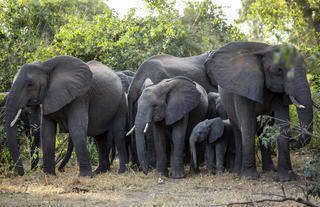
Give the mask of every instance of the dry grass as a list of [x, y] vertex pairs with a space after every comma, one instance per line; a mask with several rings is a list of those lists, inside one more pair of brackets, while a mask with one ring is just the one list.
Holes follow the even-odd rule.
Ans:
[[[275, 182], [272, 178], [276, 175], [272, 173], [264, 174], [260, 173], [260, 179], [252, 181], [239, 178], [233, 174], [225, 173], [221, 175], [214, 175], [208, 176], [203, 173], [196, 175], [192, 175], [187, 172], [187, 178], [179, 180], [161, 177], [165, 182], [161, 184], [158, 183], [159, 176], [152, 172], [146, 176], [140, 172], [130, 172], [123, 175], [117, 175], [117, 164], [112, 167], [111, 172], [91, 178], [77, 178], [78, 171], [77, 167], [68, 167], [64, 173], [57, 173], [58, 177], [51, 176], [47, 176], [39, 170], [28, 174], [22, 177], [0, 178], [0, 206], [76, 206], [147, 206], [158, 207], [196, 206], [210, 206], [232, 202], [259, 200], [270, 196], [262, 195], [258, 193], [275, 194], [282, 194], [281, 183]], [[292, 182], [283, 183], [287, 196], [298, 197], [303, 197], [301, 190], [295, 185], [303, 185], [303, 181], [300, 180]], [[259, 203], [258, 206], [302, 206], [294, 202], [289, 201], [282, 203]], [[294, 155], [293, 160], [294, 169], [299, 173], [299, 169], [303, 162], [302, 157]], [[313, 203], [320, 205], [320, 200], [312, 199]]]

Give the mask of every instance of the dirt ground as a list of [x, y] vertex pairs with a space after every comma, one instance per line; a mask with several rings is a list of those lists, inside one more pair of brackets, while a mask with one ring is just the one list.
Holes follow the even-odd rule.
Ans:
[[[39, 170], [29, 173], [22, 177], [0, 177], [0, 206], [4, 207], [8, 206], [12, 207], [19, 206], [54, 206], [72, 207], [93, 206], [97, 207], [102, 206], [118, 207], [127, 206], [169, 207], [192, 206], [198, 206], [202, 207], [215, 206], [221, 204], [227, 204], [233, 202], [254, 201], [253, 206], [304, 206], [293, 201], [289, 201], [278, 203], [270, 202], [256, 203], [255, 201], [267, 198], [272, 199], [278, 199], [280, 198], [270, 194], [276, 194], [283, 195], [282, 184], [287, 197], [297, 198], [298, 197], [305, 198], [302, 190], [299, 186], [304, 187], [305, 182], [301, 177], [296, 181], [283, 183], [275, 182], [273, 178], [276, 173], [263, 173], [258, 168], [260, 175], [259, 180], [251, 180], [241, 179], [235, 175], [229, 173], [225, 173], [221, 175], [206, 175], [203, 170], [200, 174], [192, 175], [187, 171], [187, 178], [177, 180], [158, 176], [155, 172], [150, 173], [146, 176], [141, 172], [137, 172], [131, 171], [122, 175], [117, 175], [117, 163], [115, 163], [110, 172], [91, 178], [77, 178], [78, 168], [75, 166], [68, 165], [65, 172], [57, 172], [57, 176], [47, 176]], [[296, 172], [301, 175], [301, 167], [304, 161], [310, 158], [306, 155], [302, 156], [294, 152], [292, 155], [293, 166]], [[310, 201], [320, 207], [320, 199], [311, 198]]]

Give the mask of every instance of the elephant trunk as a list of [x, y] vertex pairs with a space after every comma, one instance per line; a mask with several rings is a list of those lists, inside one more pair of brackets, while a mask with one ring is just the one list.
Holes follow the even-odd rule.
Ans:
[[196, 142], [193, 136], [192, 137], [191, 135], [190, 140], [189, 142], [191, 151], [194, 167], [196, 170], [198, 166], [197, 161], [197, 157], [196, 146]]
[[7, 136], [7, 140], [10, 153], [13, 160], [16, 166], [19, 175], [24, 175], [24, 171], [22, 162], [20, 156], [17, 140], [17, 128], [14, 122], [15, 119], [17, 119], [17, 114], [21, 107], [15, 102], [13, 97], [11, 93], [8, 98], [6, 103], [5, 116], [5, 125]]
[[148, 167], [146, 155], [146, 150], [145, 133], [145, 129], [147, 125], [151, 122], [151, 112], [147, 113], [145, 111], [141, 105], [138, 106], [138, 107], [135, 123], [136, 129], [135, 127], [136, 143], [137, 153], [140, 165], [140, 166], [145, 174], [149, 173], [148, 172]]
[[299, 104], [304, 106], [302, 107], [297, 107], [297, 111], [300, 123], [300, 126], [306, 129], [307, 131], [302, 130], [302, 134], [300, 136], [299, 140], [291, 140], [289, 145], [293, 148], [301, 148], [305, 146], [310, 142], [311, 138], [310, 134], [314, 133], [313, 132], [313, 104], [312, 102], [310, 88], [308, 82], [306, 78], [305, 70], [301, 68], [296, 68], [295, 73], [294, 83], [295, 87], [294, 88], [294, 97]]

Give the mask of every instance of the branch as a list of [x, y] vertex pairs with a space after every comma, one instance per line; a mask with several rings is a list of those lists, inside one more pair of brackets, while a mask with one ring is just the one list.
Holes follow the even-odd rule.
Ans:
[[253, 201], [241, 202], [228, 203], [228, 204], [213, 205], [214, 207], [223, 206], [243, 205], [256, 205], [257, 203], [270, 202], [279, 202], [292, 201], [303, 204], [307, 206], [316, 207], [320, 207], [307, 201], [303, 199], [298, 197], [296, 198], [289, 197], [285, 197], [281, 199], [265, 199]]
[[303, 204], [307, 206], [316, 207], [320, 207], [310, 202], [308, 196], [303, 187], [299, 186], [296, 186], [302, 189], [303, 193], [306, 198], [306, 200], [303, 199], [299, 197], [293, 198], [295, 197], [287, 197], [283, 185], [281, 185], [281, 188], [283, 195], [274, 194], [258, 193], [253, 193], [255, 194], [271, 196], [277, 197], [280, 199], [273, 199], [269, 198], [258, 200], [253, 200], [253, 198], [251, 198], [251, 201], [239, 202], [234, 202], [226, 204], [213, 205], [214, 207], [223, 206], [243, 205], [248, 205], [257, 206], [257, 203], [270, 202], [278, 202], [293, 201], [297, 203]]
[[301, 130], [302, 132], [303, 133], [309, 135], [313, 137], [318, 138], [320, 139], [320, 136], [315, 135], [311, 133], [304, 127], [302, 127], [297, 124], [296, 123], [285, 120], [280, 119], [267, 115], [266, 116], [266, 117], [279, 121], [281, 121], [282, 122], [290, 125], [297, 129]]

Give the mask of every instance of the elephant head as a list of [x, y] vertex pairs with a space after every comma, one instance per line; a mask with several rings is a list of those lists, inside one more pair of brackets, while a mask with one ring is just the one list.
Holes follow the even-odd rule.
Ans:
[[[306, 76], [306, 71], [303, 58], [297, 52], [296, 48], [290, 45], [280, 45], [272, 46], [267, 44], [255, 42], [233, 42], [224, 46], [212, 53], [206, 62], [206, 68], [209, 78], [217, 81], [219, 86], [228, 91], [262, 104], [264, 101], [264, 91], [268, 90], [275, 93], [282, 93], [285, 101], [289, 96], [292, 103], [296, 105], [301, 126], [306, 127], [312, 134], [313, 128], [313, 121], [312, 102], [310, 90]], [[311, 138], [309, 135], [302, 135], [298, 141], [292, 139], [291, 147], [302, 147], [309, 143]]]
[[208, 94], [208, 112], [207, 117], [208, 119], [212, 119], [218, 117], [219, 117], [224, 120], [227, 119], [228, 119], [227, 113], [225, 110], [223, 105], [222, 104], [221, 99], [219, 93], [211, 92], [209, 93]]
[[147, 130], [150, 123], [162, 122], [164, 126], [168, 126], [172, 125], [180, 120], [191, 111], [199, 105], [200, 101], [200, 97], [201, 95], [197, 88], [196, 84], [191, 80], [185, 77], [176, 77], [171, 79], [165, 79], [156, 85], [152, 85], [144, 89], [138, 101], [138, 108], [135, 120], [135, 128], [137, 152], [141, 168], [146, 173], [148, 172], [148, 168], [145, 155], [146, 149], [144, 134]]
[[16, 128], [15, 124], [19, 117], [22, 110], [28, 106], [42, 105], [42, 114], [47, 115], [53, 113], [59, 110], [76, 98], [86, 93], [91, 86], [92, 74], [87, 64], [76, 58], [69, 56], [59, 56], [47, 60], [42, 63], [40, 62], [24, 64], [18, 72], [14, 79], [6, 104], [5, 117], [6, 125], [5, 123], [9, 148], [12, 158], [16, 165], [19, 175], [23, 175], [24, 172], [17, 143]]
[[218, 117], [213, 119], [205, 120], [197, 124], [193, 129], [189, 139], [190, 147], [192, 155], [193, 162], [195, 167], [197, 168], [197, 160], [196, 143], [200, 142], [207, 141], [207, 144], [211, 144], [215, 142], [223, 135], [224, 129], [224, 124], [221, 118], [219, 117]]

